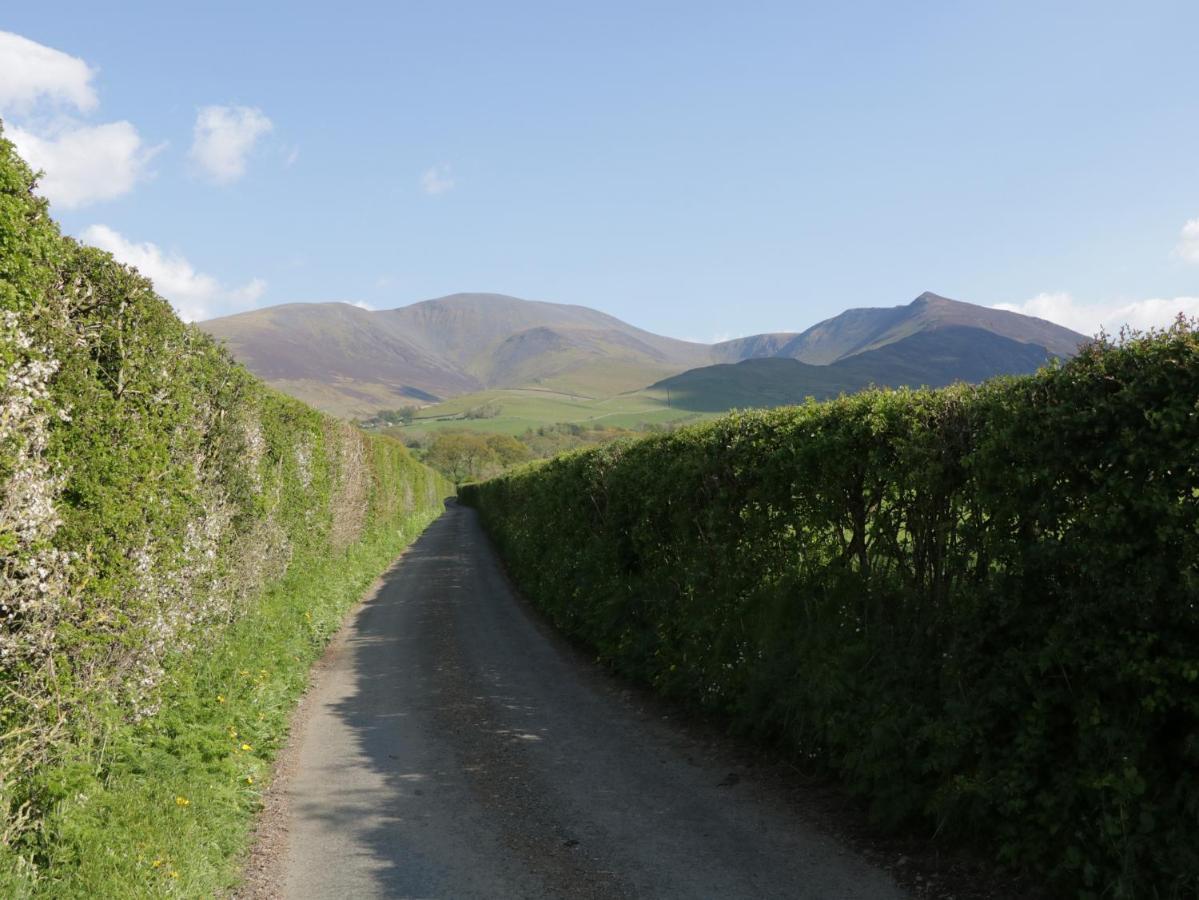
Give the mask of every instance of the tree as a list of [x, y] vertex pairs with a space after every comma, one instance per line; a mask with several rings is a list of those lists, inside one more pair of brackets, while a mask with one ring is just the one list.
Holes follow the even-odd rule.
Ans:
[[456, 486], [466, 481], [479, 479], [500, 467], [499, 457], [483, 435], [469, 432], [441, 432], [434, 439], [425, 458], [427, 463], [442, 472], [454, 482]]
[[506, 468], [527, 461], [533, 457], [527, 446], [519, 440], [511, 435], [495, 433], [487, 435], [486, 442], [502, 466]]

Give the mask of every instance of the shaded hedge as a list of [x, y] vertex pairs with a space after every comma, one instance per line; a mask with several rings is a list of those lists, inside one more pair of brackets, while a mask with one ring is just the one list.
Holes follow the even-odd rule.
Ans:
[[887, 824], [924, 822], [938, 833], [993, 848], [1003, 861], [1045, 877], [1057, 893], [1112, 897], [1191, 897], [1199, 888], [1199, 335], [1182, 321], [1167, 332], [1091, 344], [1069, 363], [1028, 377], [934, 391], [875, 392], [798, 408], [731, 415], [703, 427], [579, 453], [461, 490], [464, 501], [476, 506], [520, 586], [560, 627], [594, 647], [611, 666], [668, 694], [726, 714], [739, 727], [784, 743], [845, 779]]
[[452, 488], [390, 438], [372, 437], [268, 389], [198, 330], [181, 322], [147, 280], [102, 252], [63, 237], [34, 190], [34, 176], [0, 136], [0, 870], [36, 866], [46, 817], [84, 794], [64, 788], [49, 775], [80, 767], [97, 786], [105, 780], [104, 744], [115, 729], [156, 717], [180, 663], [213, 647], [290, 567], [336, 557], [364, 539], [399, 533], [427, 520]]

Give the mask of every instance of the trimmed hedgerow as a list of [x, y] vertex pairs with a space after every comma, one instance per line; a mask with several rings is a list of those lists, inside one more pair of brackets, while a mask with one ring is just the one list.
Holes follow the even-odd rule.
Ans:
[[[306, 605], [303, 618], [294, 609], [272, 650], [289, 654], [275, 666], [266, 649], [251, 652], [232, 638], [244, 622], [259, 618], [272, 591], [291, 571], [328, 572], [342, 561], [353, 574], [341, 582], [360, 588], [433, 515], [452, 488], [390, 438], [372, 437], [266, 388], [197, 329], [183, 324], [145, 278], [101, 252], [62, 236], [33, 190], [34, 175], [0, 136], [0, 754], [0, 891], [7, 895], [55, 882], [58, 897], [72, 892], [69, 871], [98, 846], [77, 843], [74, 858], [61, 853], [65, 833], [107, 803], [106, 792], [140, 765], [136, 748], [165, 720], [180, 735], [196, 724], [187, 674], [213, 655], [254, 661], [290, 685], [306, 663], [329, 629], [314, 627], [347, 607], [345, 589], [292, 588]], [[172, 750], [181, 766], [195, 749], [183, 741]], [[131, 804], [125, 820], [151, 819]], [[242, 833], [253, 803], [243, 803]], [[228, 775], [214, 762], [210, 776]], [[276, 715], [276, 736], [287, 719]]]
[[1195, 897], [1199, 885], [1199, 334], [1182, 320], [1168, 331], [1090, 343], [1075, 359], [1032, 376], [935, 391], [876, 392], [791, 409], [730, 415], [706, 426], [575, 454], [462, 489], [463, 500], [476, 506], [520, 586], [562, 629], [588, 643], [612, 666], [670, 695], [703, 705], [837, 773], [867, 798], [883, 823], [926, 822], [939, 833], [992, 847], [1002, 861], [1045, 877], [1057, 893], [1091, 897]]

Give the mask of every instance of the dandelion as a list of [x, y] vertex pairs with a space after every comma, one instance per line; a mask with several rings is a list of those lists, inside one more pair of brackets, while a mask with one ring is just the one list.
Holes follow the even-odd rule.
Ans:
[[164, 861], [160, 858], [152, 861], [152, 868], [158, 869], [162, 866]]
[[249, 775], [245, 777], [245, 782], [249, 785], [253, 785], [254, 781], [253, 777]]
[[190, 800], [185, 797], [180, 795], [175, 798], [176, 805], [181, 807], [185, 807], [190, 804]]
[[226, 702], [226, 698], [222, 695], [218, 694], [216, 699], [218, 703], [222, 704]]
[[179, 879], [179, 873], [176, 869], [169, 872], [169, 877], [173, 879]]
[[247, 752], [252, 750], [252, 746], [246, 742], [241, 745], [241, 750]]

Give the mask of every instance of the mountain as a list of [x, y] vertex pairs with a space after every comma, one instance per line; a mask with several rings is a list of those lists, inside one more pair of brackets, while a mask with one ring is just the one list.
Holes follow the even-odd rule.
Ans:
[[327, 411], [359, 416], [420, 401], [429, 402], [489, 388], [537, 387], [594, 396], [638, 389], [659, 378], [711, 362], [709, 346], [667, 338], [638, 329], [612, 316], [584, 307], [523, 300], [498, 294], [457, 294], [391, 310], [369, 311], [344, 303], [292, 304], [272, 307], [199, 323], [200, 327], [225, 343], [236, 358], [276, 387]]
[[[417, 402], [426, 403], [491, 389], [534, 389], [599, 399], [668, 382], [686, 372], [688, 381], [671, 386], [705, 409], [720, 398], [736, 398], [734, 405], [767, 405], [767, 398], [833, 394], [868, 384], [940, 384], [1032, 369], [1050, 355], [1071, 356], [1084, 337], [1044, 320], [977, 306], [927, 293], [906, 306], [850, 310], [803, 331], [760, 334], [712, 345], [677, 340], [641, 330], [612, 316], [586, 307], [524, 300], [499, 294], [456, 294], [391, 310], [370, 311], [345, 303], [287, 304], [199, 323], [254, 372], [279, 389], [335, 414], [360, 416]], [[749, 360], [760, 364], [731, 372], [727, 365]], [[700, 384], [715, 391], [708, 400], [701, 398]], [[813, 373], [787, 362], [830, 370]], [[691, 371], [714, 365], [715, 371], [700, 375]]]
[[785, 356], [744, 360], [738, 363], [701, 367], [655, 383], [649, 390], [668, 393], [672, 407], [700, 412], [719, 412], [734, 408], [763, 407], [797, 404], [811, 398], [819, 400], [872, 387], [920, 386], [941, 387], [958, 381], [979, 382], [998, 375], [1033, 373], [1055, 355], [1043, 346], [1022, 342], [979, 328], [949, 325], [915, 334], [823, 365], [816, 365]]
[[852, 309], [812, 327], [798, 335], [782, 348], [778, 354], [814, 364], [826, 364], [888, 345], [918, 333], [934, 332], [944, 328], [965, 327], [988, 332], [1024, 344], [1040, 345], [1056, 356], [1069, 357], [1075, 353], [1084, 336], [1048, 321], [1020, 314], [953, 300], [926, 291], [908, 305], [881, 309]]

